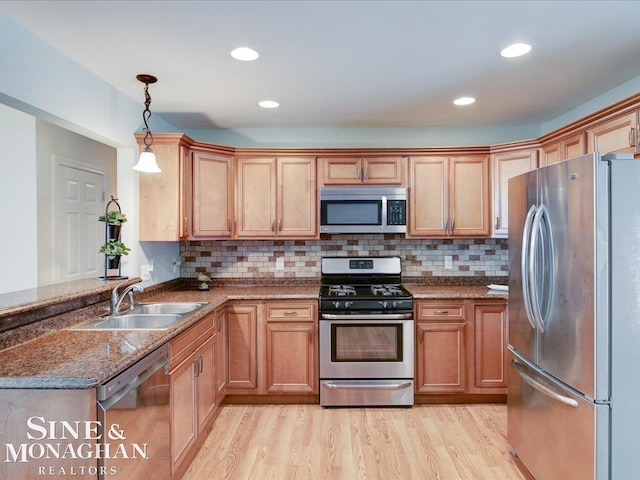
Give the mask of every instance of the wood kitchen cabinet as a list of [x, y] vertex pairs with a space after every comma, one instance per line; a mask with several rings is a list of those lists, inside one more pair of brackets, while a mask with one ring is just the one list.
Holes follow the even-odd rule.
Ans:
[[318, 369], [317, 365], [318, 347], [317, 302], [281, 302], [273, 301], [266, 304], [266, 393], [318, 393]]
[[567, 136], [559, 140], [546, 144], [542, 146], [542, 157], [540, 162], [540, 166], [545, 166], [584, 154], [587, 150], [586, 145], [586, 132], [580, 131]]
[[169, 378], [170, 398], [171, 450], [172, 475], [177, 476], [188, 466], [188, 462], [196, 452], [195, 447], [212, 420], [216, 404], [215, 333], [213, 326], [213, 315], [209, 315], [170, 342]]
[[297, 238], [318, 238], [316, 171], [315, 157], [278, 157], [276, 158], [239, 158], [237, 164], [237, 237], [242, 238], [272, 238], [276, 237]]
[[233, 226], [235, 206], [234, 201], [234, 164], [232, 156], [201, 150], [193, 150], [193, 230], [191, 236], [198, 239], [231, 237], [233, 233]]
[[493, 154], [491, 158], [491, 165], [493, 184], [493, 237], [508, 237], [508, 182], [510, 178], [528, 172], [537, 168], [538, 164], [538, 148], [518, 149], [520, 150], [502, 152]]
[[402, 186], [406, 184], [406, 158], [401, 156], [379, 156], [374, 157], [366, 156], [350, 156], [348, 157], [331, 157], [319, 158], [320, 179], [323, 185], [393, 185]]
[[409, 222], [407, 237], [490, 236], [489, 157], [482, 155], [469, 155], [467, 156], [418, 156], [409, 158]]
[[226, 335], [228, 361], [226, 379], [226, 389], [228, 394], [241, 393], [239, 394], [258, 393], [258, 325], [260, 310], [257, 304], [232, 305], [226, 307], [227, 330]]
[[216, 404], [220, 404], [226, 393], [228, 359], [227, 344], [227, 307], [217, 310], [214, 314], [214, 324], [216, 344], [215, 349], [216, 354], [215, 367], [216, 373], [215, 377], [216, 385]]
[[467, 335], [466, 316], [466, 306], [463, 301], [453, 300], [421, 300], [415, 302], [416, 318], [416, 393], [464, 393], [466, 389], [467, 367], [466, 339]]
[[505, 301], [476, 301], [474, 305], [473, 326], [474, 337], [473, 362], [473, 381], [469, 388], [470, 393], [491, 393], [506, 394], [507, 383], [508, 339], [508, 326], [507, 305]]
[[597, 151], [604, 155], [607, 153], [639, 153], [639, 140], [638, 109], [633, 111], [604, 120], [595, 124], [587, 130], [588, 140], [588, 151], [593, 152]]
[[[189, 236], [191, 225], [191, 203], [192, 199], [191, 182], [191, 153], [187, 136], [180, 134], [163, 134], [154, 136], [153, 150], [156, 156], [156, 161], [162, 172], [152, 174], [140, 172], [138, 176], [139, 186], [139, 241], [178, 241]], [[144, 147], [143, 140], [144, 134], [135, 134], [141, 151]]]

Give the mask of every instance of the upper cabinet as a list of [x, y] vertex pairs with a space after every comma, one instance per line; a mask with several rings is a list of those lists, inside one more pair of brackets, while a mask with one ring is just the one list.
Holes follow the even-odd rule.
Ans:
[[596, 151], [602, 154], [611, 153], [631, 153], [635, 154], [640, 152], [638, 137], [638, 109], [634, 111], [605, 120], [595, 124], [587, 130], [589, 151], [590, 152]]
[[368, 157], [353, 156], [349, 157], [326, 157], [318, 159], [322, 185], [396, 185], [401, 186], [406, 184], [405, 176], [406, 164], [406, 157], [392, 156]]
[[489, 215], [490, 211], [489, 182], [489, 157], [482, 155], [468, 155], [464, 156], [418, 156], [409, 158], [409, 215], [408, 236], [415, 237], [482, 236], [490, 235]]
[[237, 238], [271, 238], [276, 237], [299, 238], [318, 238], [317, 209], [316, 166], [314, 157], [278, 157], [276, 158], [239, 158], [237, 162]]
[[584, 154], [587, 150], [586, 133], [581, 131], [567, 136], [560, 140], [556, 140], [550, 143], [544, 144], [542, 147], [542, 157], [540, 161], [540, 166], [545, 166]]
[[538, 164], [538, 148], [520, 149], [519, 150], [502, 152], [493, 154], [491, 158], [491, 164], [493, 184], [493, 237], [507, 237], [508, 233], [508, 182], [510, 178], [528, 172], [537, 168]]
[[232, 236], [233, 232], [234, 206], [234, 194], [233, 183], [234, 177], [233, 156], [218, 154], [206, 151], [193, 150], [193, 225], [192, 238], [227, 238]]
[[[187, 136], [179, 134], [163, 134], [154, 136], [153, 150], [156, 156], [157, 164], [163, 170], [159, 173], [139, 173], [139, 241], [178, 241], [189, 236], [191, 227], [191, 154]], [[143, 140], [144, 135], [140, 134], [136, 136], [141, 151], [144, 147]]]

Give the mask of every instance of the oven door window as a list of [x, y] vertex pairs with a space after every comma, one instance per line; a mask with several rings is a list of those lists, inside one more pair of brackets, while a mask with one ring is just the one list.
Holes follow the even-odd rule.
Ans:
[[403, 324], [332, 324], [331, 329], [331, 362], [403, 362]]
[[335, 225], [382, 225], [382, 200], [351, 200], [347, 201], [335, 200], [323, 200], [321, 203], [321, 224], [326, 226]]

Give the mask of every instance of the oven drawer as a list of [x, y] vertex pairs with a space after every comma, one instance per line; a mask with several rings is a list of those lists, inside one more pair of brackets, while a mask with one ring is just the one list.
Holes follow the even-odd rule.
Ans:
[[320, 405], [324, 407], [339, 406], [412, 406], [414, 402], [414, 385], [412, 379], [395, 379], [391, 380], [324, 380], [320, 382]]
[[445, 320], [460, 321], [464, 321], [466, 311], [464, 301], [444, 301], [416, 301], [416, 312], [417, 320], [436, 320], [440, 321]]

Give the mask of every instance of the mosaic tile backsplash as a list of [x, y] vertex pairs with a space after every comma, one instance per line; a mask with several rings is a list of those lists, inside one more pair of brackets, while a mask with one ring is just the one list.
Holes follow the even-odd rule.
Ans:
[[[508, 277], [508, 243], [506, 239], [451, 239], [437, 240], [407, 239], [402, 235], [389, 234], [379, 235], [345, 235], [322, 235], [319, 240], [288, 240], [260, 241], [230, 240], [190, 242], [181, 242], [180, 251], [183, 256], [181, 268], [181, 278], [195, 278], [198, 272], [202, 272], [215, 279], [289, 278], [293, 277], [320, 278], [320, 268], [321, 258], [327, 256], [398, 256], [402, 258], [403, 277], [448, 277], [455, 276]], [[453, 258], [453, 269], [444, 269], [445, 255]], [[276, 269], [276, 262], [281, 256], [284, 260], [284, 270]]]

